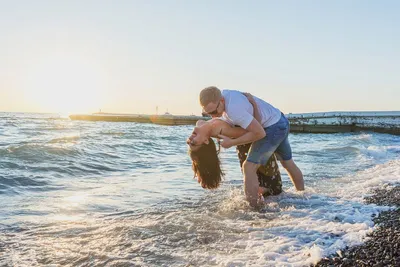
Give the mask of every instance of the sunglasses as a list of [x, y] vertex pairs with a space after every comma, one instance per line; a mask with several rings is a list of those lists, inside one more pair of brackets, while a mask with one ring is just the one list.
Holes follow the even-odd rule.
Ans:
[[221, 101], [219, 101], [217, 106], [215, 110], [210, 112], [205, 112], [210, 115], [214, 115], [218, 114], [218, 108], [220, 104]]

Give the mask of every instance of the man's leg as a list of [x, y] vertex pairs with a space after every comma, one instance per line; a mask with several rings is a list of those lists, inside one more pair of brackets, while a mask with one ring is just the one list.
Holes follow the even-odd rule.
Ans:
[[[243, 174], [244, 174], [244, 167], [243, 165], [247, 157], [249, 149], [250, 149], [251, 145], [251, 143], [247, 143], [249, 144], [238, 145], [236, 148], [238, 155], [239, 160], [241, 169]], [[262, 188], [258, 186], [258, 196], [260, 193], [260, 191], [264, 191], [264, 188]], [[246, 195], [247, 196], [248, 196], [247, 192]], [[250, 199], [248, 198], [247, 198], [248, 200]], [[258, 202], [254, 203], [257, 204], [257, 203]], [[257, 176], [259, 179], [258, 175]], [[246, 184], [245, 187], [246, 189]]]
[[286, 170], [287, 171], [290, 178], [296, 189], [300, 191], [304, 190], [304, 184], [303, 175], [301, 171], [297, 166], [293, 160], [294, 159], [289, 159], [291, 160], [282, 160], [280, 161], [282, 165]]
[[253, 163], [246, 160], [243, 164], [244, 182], [244, 189], [246, 197], [249, 202], [251, 206], [255, 207], [257, 206], [258, 196], [258, 192], [259, 184], [257, 174], [257, 169], [259, 168], [260, 164]]
[[266, 164], [277, 148], [281, 143], [287, 133], [287, 127], [282, 127], [280, 123], [277, 123], [265, 129], [266, 133], [265, 137], [257, 141], [253, 142], [250, 149], [246, 160], [243, 165], [244, 179], [245, 192], [247, 199], [250, 203], [250, 205], [255, 206], [257, 203], [257, 186], [258, 188], [257, 170], [260, 166]]
[[294, 162], [292, 158], [292, 152], [288, 137], [290, 129], [290, 124], [286, 117], [282, 115], [280, 123], [284, 126], [286, 123], [287, 131], [284, 138], [277, 148], [275, 152], [279, 155], [279, 159], [282, 165], [288, 173], [290, 178], [296, 189], [301, 191], [304, 190], [304, 184], [303, 175], [301, 171]]
[[[257, 141], [252, 144], [247, 157], [243, 164], [244, 182], [244, 188], [247, 199], [250, 203], [251, 206], [256, 206], [258, 198], [258, 189], [259, 183], [257, 173], [258, 168], [263, 164], [266, 164], [274, 152], [276, 148], [279, 144], [279, 142], [273, 142], [276, 141], [272, 138], [265, 137]], [[268, 129], [267, 131], [267, 137], [268, 135]]]
[[[266, 164], [259, 167], [257, 171], [257, 175], [259, 184], [258, 195], [262, 195], [265, 197], [271, 195], [276, 195], [282, 193], [282, 186], [281, 177], [278, 164], [275, 156], [273, 154]], [[246, 144], [237, 146], [236, 149], [238, 156], [241, 169], [243, 174], [242, 166], [245, 160], [246, 160], [249, 149], [250, 149], [251, 143]]]

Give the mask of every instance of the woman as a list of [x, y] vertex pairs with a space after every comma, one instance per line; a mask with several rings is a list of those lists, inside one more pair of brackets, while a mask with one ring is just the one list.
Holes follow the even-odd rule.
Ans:
[[[213, 120], [205, 121], [201, 120], [197, 122], [193, 132], [187, 141], [189, 148], [189, 154], [192, 160], [192, 166], [195, 176], [203, 188], [208, 189], [214, 189], [218, 187], [224, 174], [220, 166], [220, 161], [218, 156], [219, 152], [219, 147], [217, 151], [214, 141], [210, 137], [218, 137], [218, 135], [224, 135], [233, 138], [237, 138], [246, 133], [246, 130], [239, 127], [233, 127], [227, 122], [221, 119], [211, 119]], [[282, 192], [282, 187], [279, 169], [275, 157], [271, 157], [269, 161], [258, 169], [257, 173], [259, 181], [259, 194], [265, 196], [278, 194]], [[237, 146], [238, 155], [241, 167], [246, 157], [251, 144]]]

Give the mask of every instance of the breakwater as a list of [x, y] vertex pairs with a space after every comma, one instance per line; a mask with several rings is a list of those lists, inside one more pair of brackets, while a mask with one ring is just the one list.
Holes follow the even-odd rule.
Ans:
[[[287, 114], [291, 127], [291, 132], [318, 133], [332, 133], [347, 132], [370, 131], [400, 135], [400, 111], [394, 111], [392, 112], [330, 112]], [[178, 116], [169, 114], [163, 115], [122, 114], [100, 113], [95, 113], [90, 115], [70, 115], [71, 120], [103, 121], [122, 122], [154, 123], [164, 125], [195, 125], [196, 121], [200, 119], [206, 120], [210, 119], [209, 117], [193, 116]]]
[[370, 131], [400, 135], [400, 111], [393, 111], [391, 112], [330, 112], [310, 113], [288, 114], [286, 115], [290, 122], [291, 132], [320, 133], [334, 133], [347, 132]]

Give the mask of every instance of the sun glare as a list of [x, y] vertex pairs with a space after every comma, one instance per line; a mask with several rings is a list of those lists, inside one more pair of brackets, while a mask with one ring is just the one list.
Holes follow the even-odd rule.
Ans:
[[105, 97], [105, 86], [104, 75], [94, 63], [83, 59], [70, 58], [66, 57], [55, 57], [49, 60], [44, 60], [36, 64], [30, 69], [25, 81], [24, 88], [26, 93], [27, 101], [38, 107], [45, 112], [72, 113], [86, 112], [94, 112], [100, 109]]

